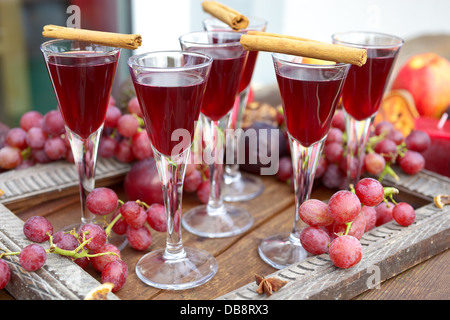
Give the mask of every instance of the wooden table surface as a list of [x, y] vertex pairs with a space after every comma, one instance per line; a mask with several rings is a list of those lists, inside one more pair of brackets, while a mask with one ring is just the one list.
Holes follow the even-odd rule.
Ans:
[[[250, 211], [254, 218], [254, 224], [248, 232], [238, 236], [221, 239], [209, 239], [198, 237], [183, 230], [183, 245], [207, 250], [215, 256], [219, 266], [217, 274], [207, 283], [197, 288], [179, 291], [166, 291], [147, 286], [138, 279], [135, 273], [135, 264], [144, 253], [165, 246], [165, 233], [152, 232], [153, 242], [150, 248], [144, 252], [137, 251], [127, 246], [122, 252], [122, 258], [129, 266], [129, 276], [123, 289], [116, 293], [118, 297], [124, 300], [211, 300], [254, 281], [254, 274], [267, 275], [278, 271], [262, 261], [257, 252], [257, 247], [260, 240], [265, 237], [281, 231], [290, 231], [293, 223], [294, 195], [290, 187], [278, 181], [273, 177], [263, 177], [265, 189], [263, 194], [252, 200], [234, 204]], [[371, 289], [353, 298], [356, 299], [371, 300], [418, 299], [423, 300], [432, 299], [445, 300], [450, 298], [450, 272], [448, 268], [450, 264], [450, 250], [447, 250], [383, 282], [379, 289]], [[76, 193], [27, 208], [15, 213], [23, 220], [35, 215], [46, 216], [53, 224], [56, 230], [79, 221], [79, 199]], [[314, 188], [312, 198], [327, 199], [335, 192], [319, 185]], [[199, 204], [195, 195], [185, 194], [183, 201], [183, 212]], [[110, 186], [116, 190], [122, 200], [126, 200], [122, 183]], [[1, 300], [14, 299], [4, 288], [0, 293]], [[100, 280], [100, 274], [89, 265], [88, 272], [95, 278]]]

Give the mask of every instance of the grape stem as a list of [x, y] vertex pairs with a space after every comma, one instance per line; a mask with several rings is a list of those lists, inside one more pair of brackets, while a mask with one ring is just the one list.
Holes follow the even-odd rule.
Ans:
[[[46, 253], [55, 253], [60, 255], [65, 256], [71, 257], [75, 259], [87, 257], [87, 258], [91, 258], [106, 255], [114, 255], [120, 257], [117, 253], [113, 252], [104, 252], [93, 254], [89, 254], [89, 252], [83, 247], [87, 244], [93, 239], [85, 239], [85, 234], [83, 234], [83, 241], [76, 249], [72, 250], [65, 250], [60, 248], [55, 244], [53, 242], [53, 236], [48, 233], [50, 245], [49, 249], [45, 249]], [[5, 256], [9, 256], [18, 255], [22, 252], [5, 252], [0, 254], [0, 259]]]

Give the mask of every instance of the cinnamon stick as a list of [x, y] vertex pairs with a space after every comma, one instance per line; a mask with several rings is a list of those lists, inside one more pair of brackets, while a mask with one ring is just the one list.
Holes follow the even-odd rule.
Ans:
[[69, 28], [53, 25], [44, 26], [42, 35], [45, 37], [52, 38], [69, 40], [82, 41], [102, 45], [127, 49], [136, 49], [141, 46], [142, 42], [141, 36], [137, 34], [125, 34], [105, 32], [82, 29]]
[[354, 65], [361, 66], [365, 64], [367, 60], [367, 53], [365, 49], [360, 49], [334, 44], [330, 44], [308, 39], [263, 32], [249, 31], [246, 35], [241, 36], [241, 45], [248, 51], [261, 51], [282, 53], [323, 60], [333, 61], [339, 63], [348, 63]]
[[248, 18], [239, 12], [235, 10], [216, 1], [202, 1], [202, 7], [204, 11], [210, 14], [216, 18], [230, 26], [233, 30], [237, 31], [248, 27], [249, 22]]

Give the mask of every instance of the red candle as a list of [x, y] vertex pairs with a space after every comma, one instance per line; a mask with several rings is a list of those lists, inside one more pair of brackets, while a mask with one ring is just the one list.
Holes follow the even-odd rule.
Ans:
[[415, 124], [415, 129], [426, 132], [431, 137], [431, 145], [423, 154], [426, 160], [425, 169], [450, 177], [450, 120], [446, 120], [445, 118], [438, 119], [432, 118], [421, 117], [416, 119]]

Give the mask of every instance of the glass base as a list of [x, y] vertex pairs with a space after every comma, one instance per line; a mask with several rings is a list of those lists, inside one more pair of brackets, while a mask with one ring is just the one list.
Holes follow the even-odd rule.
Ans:
[[[126, 236], [127, 235], [119, 235], [112, 231], [109, 237], [108, 237], [107, 241], [117, 247], [120, 252], [122, 250], [127, 246], [128, 242]], [[78, 231], [82, 224], [81, 222], [79, 223], [70, 225], [62, 229], [62, 231], [67, 232], [72, 230], [75, 229], [75, 231]]]
[[301, 245], [299, 239], [288, 233], [278, 234], [269, 237], [262, 240], [258, 248], [259, 255], [264, 261], [273, 267], [278, 269], [282, 269], [307, 258], [308, 253]]
[[210, 238], [220, 238], [238, 235], [248, 230], [253, 225], [253, 217], [245, 210], [229, 205], [225, 204], [216, 210], [206, 205], [200, 206], [192, 209], [183, 214], [182, 223], [183, 227], [188, 231], [198, 236]]
[[225, 175], [224, 178], [225, 183], [224, 184], [221, 191], [222, 193], [223, 200], [229, 202], [233, 202], [244, 201], [252, 199], [260, 195], [264, 190], [264, 185], [261, 179], [255, 176], [250, 175], [245, 173], [240, 173], [235, 177]]
[[139, 279], [148, 285], [162, 289], [181, 290], [195, 287], [205, 283], [211, 279], [216, 274], [218, 266], [215, 258], [210, 254], [202, 250], [191, 248], [184, 248], [186, 254], [184, 258], [171, 260], [165, 258], [165, 249], [161, 249], [153, 251], [143, 256], [138, 262], [136, 266], [136, 273]]

